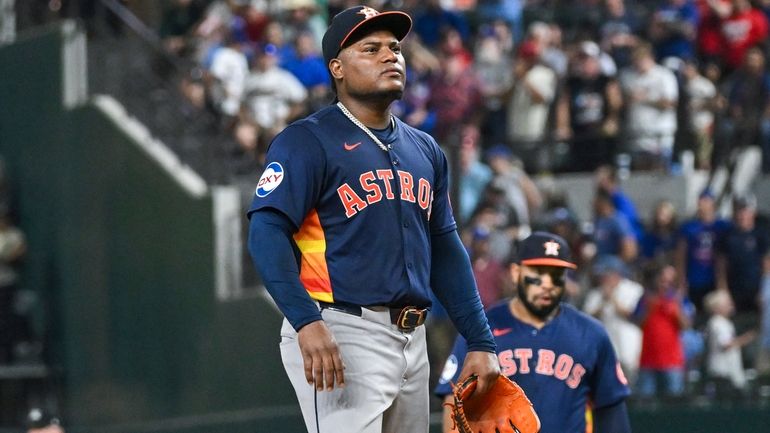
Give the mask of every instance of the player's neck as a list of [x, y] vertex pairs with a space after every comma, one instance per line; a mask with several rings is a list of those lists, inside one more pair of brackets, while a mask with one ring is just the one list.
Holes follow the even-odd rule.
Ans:
[[389, 127], [391, 120], [391, 115], [390, 108], [391, 102], [383, 102], [378, 104], [371, 101], [362, 102], [352, 98], [340, 95], [339, 100], [352, 115], [367, 127], [377, 129], [383, 129]]
[[544, 318], [534, 314], [528, 310], [524, 304], [516, 297], [509, 302], [509, 308], [513, 316], [517, 318], [517, 319], [538, 329], [542, 328], [559, 313], [560, 307], [555, 308], [548, 316]]

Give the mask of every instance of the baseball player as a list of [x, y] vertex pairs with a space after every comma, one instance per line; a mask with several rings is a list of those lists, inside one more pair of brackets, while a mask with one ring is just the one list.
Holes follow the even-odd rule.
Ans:
[[401, 11], [381, 12], [359, 5], [345, 10], [334, 17], [322, 40], [323, 53], [336, 91], [336, 102], [287, 127], [272, 141], [266, 156], [266, 168], [258, 183], [250, 211], [249, 250], [268, 290], [285, 317], [280, 346], [283, 363], [297, 395], [308, 431], [321, 433], [428, 432], [429, 417], [429, 376], [424, 321], [431, 305], [429, 291], [433, 290], [468, 343], [463, 375], [477, 374], [484, 379], [478, 392], [485, 392], [499, 373], [495, 347], [474, 282], [470, 262], [457, 233], [448, 197], [447, 159], [433, 138], [403, 123], [389, 112], [391, 103], [401, 97], [405, 83], [405, 65], [400, 42], [411, 29], [411, 18]]
[[[517, 287], [517, 297], [494, 306], [486, 312], [497, 343], [497, 353], [503, 374], [519, 384], [532, 402], [542, 424], [541, 433], [574, 433], [592, 431], [598, 433], [620, 433], [631, 432], [625, 402], [630, 392], [606, 331], [598, 321], [563, 302], [566, 269], [575, 269], [566, 241], [557, 235], [544, 232], [536, 232], [522, 241], [510, 266], [510, 274]], [[435, 390], [436, 394], [451, 402], [451, 383], [457, 383], [467, 348], [466, 339], [458, 337]], [[448, 432], [454, 426], [445, 407], [444, 431]]]

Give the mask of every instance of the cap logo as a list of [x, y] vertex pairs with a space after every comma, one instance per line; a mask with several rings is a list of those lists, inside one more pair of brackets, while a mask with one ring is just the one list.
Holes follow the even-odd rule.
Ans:
[[379, 15], [378, 11], [370, 7], [366, 6], [365, 6], [357, 13], [365, 16], [365, 19], [369, 19], [374, 17], [375, 16]]
[[552, 240], [549, 241], [543, 244], [543, 245], [545, 249], [545, 255], [553, 256], [557, 256], [558, 258], [559, 252], [560, 244]]

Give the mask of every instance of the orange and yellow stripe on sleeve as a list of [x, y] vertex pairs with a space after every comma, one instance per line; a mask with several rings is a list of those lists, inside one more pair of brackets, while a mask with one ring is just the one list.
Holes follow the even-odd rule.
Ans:
[[312, 299], [324, 302], [334, 302], [330, 278], [325, 256], [326, 244], [323, 230], [317, 213], [314, 209], [307, 216], [299, 230], [293, 237], [301, 255], [300, 280]]
[[592, 405], [590, 402], [586, 404], [585, 414], [586, 428], [586, 433], [593, 433], [593, 412]]

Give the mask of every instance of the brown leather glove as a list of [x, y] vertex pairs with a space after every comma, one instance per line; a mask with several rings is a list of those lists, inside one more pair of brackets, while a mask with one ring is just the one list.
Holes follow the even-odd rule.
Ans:
[[531, 403], [520, 386], [513, 382], [504, 375], [500, 375], [490, 389], [485, 394], [477, 396], [472, 394], [477, 385], [477, 376], [471, 375], [460, 384], [453, 386], [454, 403], [445, 403], [451, 408], [454, 425], [451, 432], [455, 433], [535, 433], [539, 432], [541, 425], [538, 417]]

